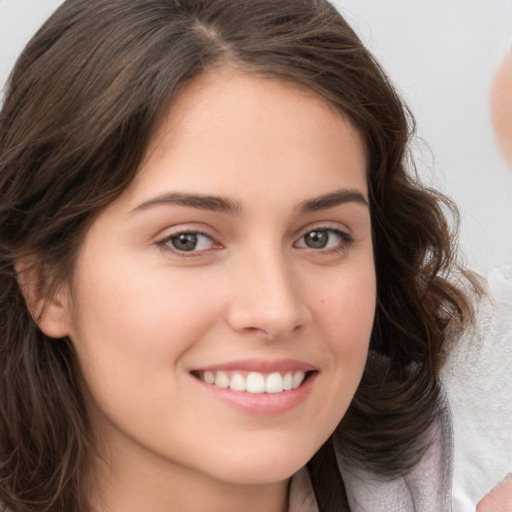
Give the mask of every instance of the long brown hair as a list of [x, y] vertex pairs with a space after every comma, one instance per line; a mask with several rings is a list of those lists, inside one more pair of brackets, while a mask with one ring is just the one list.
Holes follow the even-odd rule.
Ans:
[[369, 186], [378, 286], [378, 302], [367, 367], [360, 386], [340, 427], [309, 463], [316, 494], [322, 511], [348, 510], [343, 483], [336, 466], [333, 444], [350, 462], [389, 477], [414, 465], [422, 449], [420, 439], [437, 414], [439, 398], [437, 376], [447, 345], [446, 327], [449, 322], [455, 335], [471, 316], [467, 298], [449, 277], [454, 265], [451, 233], [444, 213], [454, 210], [449, 201], [419, 183], [406, 151], [414, 128], [411, 117], [383, 71], [336, 9], [324, 0], [67, 0], [36, 34], [21, 55], [10, 77], [0, 118], [0, 503], [10, 511], [88, 511], [87, 501], [79, 482], [91, 456], [88, 419], [83, 399], [80, 371], [70, 339], [50, 340], [38, 328], [27, 307], [18, 283], [15, 264], [31, 255], [43, 282], [54, 286], [70, 277], [77, 252], [91, 219], [126, 188], [137, 172], [158, 119], [180, 89], [201, 72], [228, 63], [244, 72], [270, 75], [299, 83], [327, 99], [357, 127], [367, 146]]

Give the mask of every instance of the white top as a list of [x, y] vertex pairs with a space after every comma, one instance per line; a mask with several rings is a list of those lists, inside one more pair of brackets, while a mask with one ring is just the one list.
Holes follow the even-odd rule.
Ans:
[[477, 324], [474, 332], [469, 332], [456, 346], [442, 372], [441, 378], [447, 393], [451, 411], [454, 431], [454, 449], [453, 512], [474, 512], [477, 502], [499, 483], [512, 471], [512, 262], [493, 269], [488, 278], [489, 296], [482, 299], [478, 305]]
[[[385, 480], [368, 471], [352, 468], [345, 464], [342, 457], [338, 457], [338, 462], [345, 485], [351, 512], [450, 512], [451, 508], [452, 445], [452, 434], [450, 414], [446, 405], [430, 430], [431, 443], [419, 462], [410, 472], [391, 480]], [[292, 479], [290, 490], [290, 501], [289, 512], [319, 512], [307, 470], [303, 468]]]

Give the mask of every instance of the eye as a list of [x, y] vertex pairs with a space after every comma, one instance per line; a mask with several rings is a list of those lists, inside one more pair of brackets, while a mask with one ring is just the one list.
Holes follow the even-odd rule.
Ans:
[[189, 232], [182, 232], [173, 235], [160, 242], [160, 245], [170, 247], [172, 250], [180, 252], [197, 252], [215, 248], [216, 244], [211, 237], [203, 233], [191, 231]]
[[345, 247], [348, 243], [352, 242], [352, 238], [346, 233], [342, 231], [334, 229], [314, 229], [303, 235], [295, 245], [298, 247], [304, 247], [317, 250], [326, 249], [336, 249]]

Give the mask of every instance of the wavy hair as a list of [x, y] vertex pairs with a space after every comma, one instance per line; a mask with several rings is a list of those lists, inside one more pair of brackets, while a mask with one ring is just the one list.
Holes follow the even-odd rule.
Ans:
[[471, 308], [460, 284], [449, 276], [456, 266], [447, 214], [456, 210], [446, 198], [420, 184], [407, 151], [414, 126], [407, 109], [378, 64], [337, 10], [324, 0], [66, 0], [36, 34], [20, 56], [9, 80], [0, 117], [0, 503], [10, 511], [65, 512], [90, 510], [80, 484], [93, 450], [78, 363], [70, 339], [51, 340], [39, 330], [22, 296], [15, 264], [30, 255], [41, 277], [41, 293], [47, 295], [71, 275], [79, 246], [93, 217], [127, 188], [140, 166], [156, 124], [179, 90], [204, 71], [228, 64], [245, 73], [265, 74], [297, 83], [321, 95], [353, 123], [365, 141], [368, 157], [368, 179], [378, 292], [376, 316], [365, 373], [351, 405], [336, 432], [308, 464], [321, 511], [349, 510], [342, 480], [335, 461], [333, 442], [348, 461], [388, 477], [410, 468], [422, 453], [424, 435], [439, 409], [439, 390], [437, 375], [448, 348], [447, 324], [456, 335], [471, 317]]

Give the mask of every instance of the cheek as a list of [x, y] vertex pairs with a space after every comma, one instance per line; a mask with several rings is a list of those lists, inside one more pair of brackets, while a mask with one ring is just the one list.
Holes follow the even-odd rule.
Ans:
[[173, 411], [184, 409], [182, 394], [187, 389], [186, 374], [182, 370], [184, 354], [192, 348], [218, 317], [217, 304], [205, 290], [201, 280], [191, 281], [184, 272], [173, 275], [151, 265], [136, 265], [116, 257], [116, 264], [104, 263], [95, 267], [93, 272], [85, 268], [77, 281], [72, 338], [88, 390], [90, 412], [97, 425], [113, 424], [120, 430], [130, 432], [136, 436], [155, 431], [155, 417], [164, 425], [173, 425]]
[[373, 326], [376, 302], [376, 282], [373, 261], [367, 265], [342, 272], [326, 281], [322, 291], [319, 287], [316, 316], [319, 320], [319, 326], [326, 344], [326, 351], [329, 355], [329, 378], [333, 380], [330, 389], [333, 396], [325, 401], [339, 404], [337, 421], [341, 420], [359, 384], [366, 362], [370, 338]]
[[75, 343], [79, 358], [83, 365], [98, 372], [115, 372], [118, 378], [142, 379], [146, 373], [163, 366], [171, 368], [178, 364], [179, 358], [208, 329], [218, 316], [217, 304], [204, 289], [203, 280], [189, 280], [186, 272], [178, 273], [165, 272], [148, 264], [135, 265], [128, 261], [117, 258], [115, 264], [104, 264], [95, 268], [94, 273], [84, 269], [78, 280], [80, 284], [76, 292], [72, 338]]
[[326, 360], [322, 378], [327, 380], [322, 388], [322, 398], [317, 403], [314, 416], [322, 419], [322, 426], [318, 437], [319, 441], [328, 437], [339, 424], [346, 412], [355, 394], [363, 373], [367, 358], [370, 337], [373, 325], [376, 299], [376, 291], [374, 275], [372, 270], [362, 275], [353, 275], [339, 281], [337, 291], [328, 293], [317, 303], [320, 311], [317, 316], [325, 345]]
[[338, 363], [343, 363], [344, 356], [353, 361], [353, 370], [359, 375], [362, 371], [366, 360], [370, 338], [373, 326], [376, 303], [376, 281], [374, 269], [372, 265], [350, 274], [344, 279], [337, 292], [333, 295], [327, 308], [329, 316], [333, 319], [329, 328], [329, 337], [332, 341], [333, 349], [341, 359]]
[[327, 337], [331, 342], [333, 350], [359, 353], [366, 352], [373, 324], [376, 302], [376, 283], [373, 265], [368, 270], [349, 272], [335, 280], [333, 279], [320, 302], [320, 308], [322, 312], [318, 314], [323, 327], [328, 334]]

